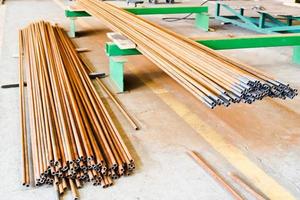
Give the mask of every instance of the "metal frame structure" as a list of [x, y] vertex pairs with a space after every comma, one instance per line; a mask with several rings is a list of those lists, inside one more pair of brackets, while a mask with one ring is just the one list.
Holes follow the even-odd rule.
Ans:
[[[300, 34], [282, 34], [278, 35], [271, 35], [255, 36], [247, 37], [225, 38], [195, 40], [197, 42], [215, 50], [226, 50], [233, 49], [252, 48], [273, 47], [292, 46], [294, 47], [293, 60], [294, 63], [300, 64]], [[137, 55], [142, 54], [136, 49], [128, 49], [122, 50], [115, 44], [111, 42], [107, 42], [105, 47], [106, 53], [109, 58], [110, 78], [116, 87], [118, 92], [124, 92], [124, 65], [127, 61], [119, 58], [123, 56]]]
[[[183, 14], [194, 13], [195, 15], [195, 26], [200, 29], [207, 31], [209, 30], [209, 22], [208, 7], [206, 6], [194, 6], [190, 7], [160, 7], [138, 8], [124, 8], [124, 11], [125, 10], [132, 13], [136, 15], [148, 15], [167, 14]], [[76, 30], [75, 21], [77, 17], [87, 17], [91, 16], [91, 15], [84, 11], [70, 10], [65, 10], [65, 16], [70, 19], [70, 29], [69, 36], [71, 37], [75, 37], [76, 35]]]
[[[196, 40], [197, 42], [215, 50], [237, 49], [244, 48], [276, 47], [283, 46], [293, 46], [294, 50], [293, 59], [294, 63], [300, 64], [300, 34], [286, 34], [282, 35], [273, 35], [248, 37], [226, 38], [208, 39]], [[244, 16], [244, 10], [242, 7], [239, 12], [238, 12], [226, 5], [217, 3], [216, 18], [225, 22], [234, 24], [257, 32], [266, 33], [271, 33], [283, 31], [287, 31], [294, 32], [298, 30], [300, 31], [300, 26], [292, 26], [293, 20], [300, 20], [300, 17], [286, 16], [287, 23], [286, 24], [274, 18], [266, 13], [260, 13], [261, 15], [259, 19]], [[175, 14], [194, 13], [196, 14], [196, 19], [195, 23], [196, 27], [208, 31], [209, 27], [209, 23], [208, 6], [200, 6], [198, 7], [161, 7], [139, 8], [123, 8], [127, 11], [137, 15]], [[138, 55], [141, 53], [136, 49], [121, 49], [115, 44], [109, 41], [105, 46], [107, 55], [109, 58], [110, 78], [116, 87], [118, 92], [124, 92], [124, 65], [127, 61], [121, 56]], [[69, 18], [71, 23], [69, 33], [70, 37], [75, 37], [76, 30], [75, 21], [77, 17], [89, 17], [91, 15], [84, 11], [70, 10], [65, 10], [65, 16]], [[220, 10], [222, 6], [234, 14], [234, 16], [220, 16]]]
[[[232, 8], [228, 5], [220, 3], [216, 3], [216, 10], [215, 19], [219, 20], [223, 22], [233, 24], [237, 26], [257, 32], [262, 33], [268, 34], [273, 33], [280, 33], [284, 32], [291, 33], [300, 33], [300, 25], [293, 25], [293, 21], [300, 21], [300, 16], [284, 15], [280, 15], [280, 17], [285, 19], [286, 22], [280, 20], [268, 13], [263, 11], [257, 11], [260, 17], [248, 17], [244, 15], [245, 11], [245, 8], [240, 8], [238, 11]], [[225, 9], [226, 11], [231, 13], [231, 16], [225, 16], [221, 15], [221, 8]]]

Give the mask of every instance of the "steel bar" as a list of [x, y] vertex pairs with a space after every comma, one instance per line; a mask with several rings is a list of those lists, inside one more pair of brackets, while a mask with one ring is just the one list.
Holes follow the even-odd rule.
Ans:
[[[1, 85], [1, 88], [5, 89], [10, 88], [15, 88], [19, 87], [20, 84], [18, 83], [12, 83], [14, 84], [9, 84]], [[25, 86], [26, 88], [27, 84], [26, 82], [25, 82], [23, 82], [23, 86]]]

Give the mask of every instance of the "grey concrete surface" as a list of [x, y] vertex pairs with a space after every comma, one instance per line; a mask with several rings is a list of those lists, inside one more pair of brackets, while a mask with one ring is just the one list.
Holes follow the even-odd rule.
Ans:
[[[141, 81], [141, 77], [154, 82], [164, 88], [164, 91], [173, 95], [176, 100], [185, 104], [198, 115], [200, 119], [214, 129], [232, 145], [240, 149], [248, 158], [289, 191], [296, 197], [300, 198], [300, 146], [300, 127], [299, 122], [300, 104], [299, 97], [293, 101], [286, 102], [269, 100], [251, 106], [239, 105], [229, 109], [220, 109], [213, 111], [209, 111], [192, 97], [172, 80], [151, 63], [141, 56], [131, 56], [126, 66], [126, 86], [128, 91], [118, 96], [131, 113], [135, 115], [142, 127], [140, 131], [134, 131], [108, 99], [107, 102], [115, 114], [115, 118], [122, 128], [124, 137], [137, 162], [137, 170], [133, 175], [116, 181], [113, 187], [105, 189], [88, 184], [79, 190], [83, 200], [102, 199], [129, 200], [181, 200], [185, 199], [194, 200], [228, 200], [233, 198], [184, 153], [189, 149], [198, 150], [224, 176], [230, 171], [237, 170], [192, 128]], [[48, 186], [37, 188], [24, 188], [21, 184], [21, 151], [18, 100], [18, 89], [12, 89], [6, 90], [0, 89], [0, 159], [1, 178], [0, 185], [0, 199], [7, 200], [41, 200], [55, 199], [55, 193], [53, 188]], [[11, 57], [18, 52], [17, 34], [18, 29], [33, 21], [42, 19], [59, 23], [68, 29], [68, 23], [61, 8], [52, 1], [48, 0], [31, 0], [25, 1], [19, 0], [7, 0], [6, 5], [6, 11], [4, 19], [3, 31], [2, 54], [0, 60], [0, 85], [17, 82], [18, 78], [18, 59]], [[300, 88], [300, 66], [291, 63], [291, 47], [281, 48], [255, 49], [224, 51], [224, 53], [265, 71]], [[101, 25], [96, 19], [85, 19], [90, 26], [78, 25], [79, 37], [74, 40], [78, 46], [93, 49], [85, 56], [101, 71], [108, 71], [108, 60], [102, 47], [107, 39], [105, 35], [108, 30]], [[229, 25], [223, 26], [218, 22], [212, 20], [212, 27], [217, 31], [208, 33], [195, 29], [192, 21], [182, 21], [171, 23], [163, 22], [160, 16], [147, 16], [147, 18], [189, 37], [216, 36], [231, 34], [235, 35], [256, 34]], [[247, 199], [253, 199], [239, 187], [231, 182]], [[62, 199], [71, 199], [70, 191]]]

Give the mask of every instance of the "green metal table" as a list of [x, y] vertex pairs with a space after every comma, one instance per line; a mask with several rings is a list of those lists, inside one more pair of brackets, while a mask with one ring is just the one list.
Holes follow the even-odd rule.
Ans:
[[[209, 39], [197, 40], [195, 41], [215, 50], [224, 50], [233, 49], [250, 48], [273, 47], [290, 46], [294, 46], [293, 59], [294, 63], [300, 64], [300, 34], [278, 34], [276, 35], [266, 35], [262, 36], [242, 37], [231, 38]], [[137, 55], [142, 54], [136, 49], [128, 49], [124, 50], [120, 49], [117, 45], [111, 42], [107, 42], [105, 47], [106, 53], [109, 58], [110, 78], [116, 87], [119, 92], [123, 92], [125, 88], [124, 87], [124, 65], [127, 61], [119, 58], [123, 56]]]
[[[194, 13], [195, 15], [195, 25], [196, 27], [204, 30], [207, 31], [209, 30], [209, 22], [208, 7], [206, 6], [193, 6], [191, 7], [159, 7], [137, 8], [125, 8], [123, 9], [127, 11], [137, 15], [147, 15], [168, 14], [177, 14]], [[81, 17], [87, 17], [91, 16], [90, 14], [85, 11], [69, 10], [65, 10], [65, 16], [70, 19], [70, 29], [69, 36], [71, 37], [75, 37], [76, 35], [76, 29], [75, 22], [76, 18]]]

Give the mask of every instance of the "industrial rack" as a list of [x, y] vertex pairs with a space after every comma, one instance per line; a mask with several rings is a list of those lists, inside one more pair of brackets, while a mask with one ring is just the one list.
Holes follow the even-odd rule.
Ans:
[[[137, 8], [124, 8], [124, 11], [125, 10], [132, 13], [136, 15], [149, 15], [168, 14], [185, 14], [194, 13], [195, 15], [195, 26], [200, 29], [207, 31], [209, 30], [209, 22], [208, 7], [206, 6], [194, 6], [190, 7], [159, 7]], [[81, 10], [77, 10], [67, 9], [69, 10], [65, 10], [65, 16], [70, 19], [70, 29], [69, 36], [71, 37], [75, 37], [76, 35], [76, 29], [75, 22], [77, 17], [88, 17], [91, 15], [86, 12]]]
[[[240, 37], [228, 38], [206, 39], [198, 40], [195, 41], [215, 50], [237, 49], [246, 48], [275, 47], [286, 46], [294, 46], [293, 57], [293, 62], [299, 64], [300, 64], [300, 34], [274, 34], [272, 35]], [[124, 85], [124, 64], [126, 63], [126, 59], [122, 59], [122, 56], [138, 55], [141, 54], [137, 49], [121, 49], [115, 44], [111, 42], [107, 42], [105, 47], [106, 53], [109, 58], [110, 77], [116, 88], [117, 92], [122, 92], [125, 90]], [[201, 6], [199, 7], [161, 7], [139, 8], [123, 8], [126, 10], [137, 15], [173, 14], [196, 13], [196, 18], [195, 23], [196, 27], [208, 31], [209, 29], [209, 23], [208, 6]], [[70, 19], [70, 31], [69, 33], [70, 37], [75, 37], [76, 33], [75, 22], [77, 17], [86, 17], [90, 16], [87, 12], [80, 10], [69, 10], [65, 10], [65, 16]], [[217, 6], [225, 6], [218, 3]], [[242, 16], [243, 12], [244, 11], [240, 11], [242, 14], [237, 14]]]

